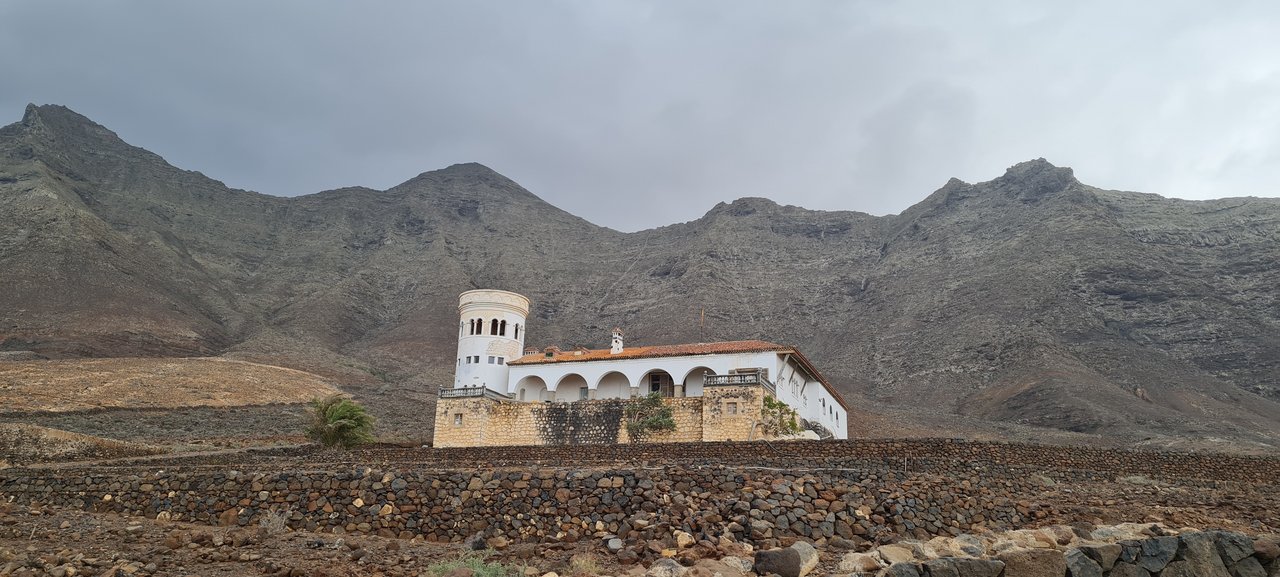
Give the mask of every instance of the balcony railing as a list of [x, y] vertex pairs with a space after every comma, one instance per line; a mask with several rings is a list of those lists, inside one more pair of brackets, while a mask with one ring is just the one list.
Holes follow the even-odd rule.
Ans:
[[764, 387], [771, 395], [776, 396], [776, 389], [774, 384], [764, 375], [762, 371], [748, 373], [734, 373], [722, 375], [705, 375], [704, 387], [723, 386], [734, 386], [757, 385]]
[[448, 389], [441, 389], [439, 392], [439, 398], [444, 399], [467, 398], [487, 398], [497, 400], [510, 400], [511, 397], [489, 389], [483, 386], [468, 387]]

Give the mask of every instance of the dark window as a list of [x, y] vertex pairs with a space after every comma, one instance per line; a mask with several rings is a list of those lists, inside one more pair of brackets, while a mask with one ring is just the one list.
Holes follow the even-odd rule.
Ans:
[[514, 338], [518, 340], [520, 337], [520, 325], [516, 324], [514, 328]]
[[491, 322], [491, 326], [490, 335], [499, 335], [499, 320], [494, 318]]
[[496, 362], [496, 357], [494, 356], [488, 356], [488, 364], [495, 364]]
[[506, 364], [505, 363], [505, 358], [503, 357], [498, 357], [497, 360], [497, 364], [502, 365]]
[[504, 320], [500, 322], [498, 334], [502, 336], [506, 336], [507, 332], [507, 321]]

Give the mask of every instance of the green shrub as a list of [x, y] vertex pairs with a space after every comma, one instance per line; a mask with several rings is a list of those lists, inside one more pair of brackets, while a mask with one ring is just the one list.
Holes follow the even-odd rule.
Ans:
[[364, 407], [354, 401], [338, 394], [321, 399], [314, 399], [311, 404], [310, 423], [305, 431], [308, 439], [321, 444], [326, 447], [338, 447], [349, 448], [373, 441], [374, 437], [372, 432], [375, 419], [367, 413]]
[[775, 436], [797, 434], [800, 430], [796, 411], [784, 403], [775, 399], [771, 396], [765, 396], [761, 409], [761, 425], [766, 433]]
[[643, 397], [631, 399], [624, 408], [624, 416], [626, 423], [626, 429], [632, 442], [642, 442], [655, 433], [672, 431], [676, 429], [672, 408], [665, 404], [661, 395], [655, 392]]
[[494, 553], [491, 549], [487, 551], [465, 551], [455, 558], [431, 564], [427, 568], [427, 572], [436, 577], [441, 577], [459, 568], [470, 569], [475, 577], [520, 577], [523, 573], [520, 567], [505, 564], [498, 562], [488, 562], [485, 558]]

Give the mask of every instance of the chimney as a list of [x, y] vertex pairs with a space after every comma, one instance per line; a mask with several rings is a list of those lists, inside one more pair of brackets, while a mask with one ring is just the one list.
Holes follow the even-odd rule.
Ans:
[[612, 332], [611, 345], [610, 354], [618, 354], [623, 352], [623, 331], [619, 328], [614, 328]]

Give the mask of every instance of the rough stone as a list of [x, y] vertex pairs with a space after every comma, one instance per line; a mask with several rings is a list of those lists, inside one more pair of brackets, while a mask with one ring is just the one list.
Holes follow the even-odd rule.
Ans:
[[1094, 544], [1082, 545], [1077, 548], [1100, 566], [1102, 570], [1107, 571], [1111, 570], [1120, 556], [1122, 548], [1117, 544], [1111, 543], [1109, 544]]
[[1067, 571], [1067, 564], [1064, 554], [1060, 551], [1049, 549], [1024, 549], [1005, 552], [998, 555], [997, 559], [1005, 564], [1004, 570], [1006, 575], [1022, 577], [1063, 577]]
[[871, 573], [878, 571], [883, 565], [877, 556], [869, 553], [862, 553], [852, 552], [844, 555], [841, 559], [838, 565], [838, 570], [847, 573], [854, 573], [858, 572]]
[[1254, 557], [1246, 557], [1229, 567], [1229, 572], [1232, 577], [1268, 577], [1267, 572], [1259, 561]]
[[1236, 532], [1220, 531], [1214, 533], [1218, 551], [1224, 563], [1233, 564], [1253, 554], [1254, 550], [1253, 540], [1244, 535]]
[[1103, 577], [1104, 572], [1100, 564], [1095, 561], [1082, 551], [1078, 549], [1070, 549], [1065, 555], [1067, 567], [1070, 577]]
[[1162, 570], [1169, 562], [1173, 560], [1179, 549], [1179, 538], [1170, 536], [1161, 536], [1140, 541], [1141, 556], [1138, 560], [1138, 564], [1152, 573], [1156, 573]]
[[682, 577], [689, 571], [672, 558], [659, 558], [646, 571], [646, 577]]

